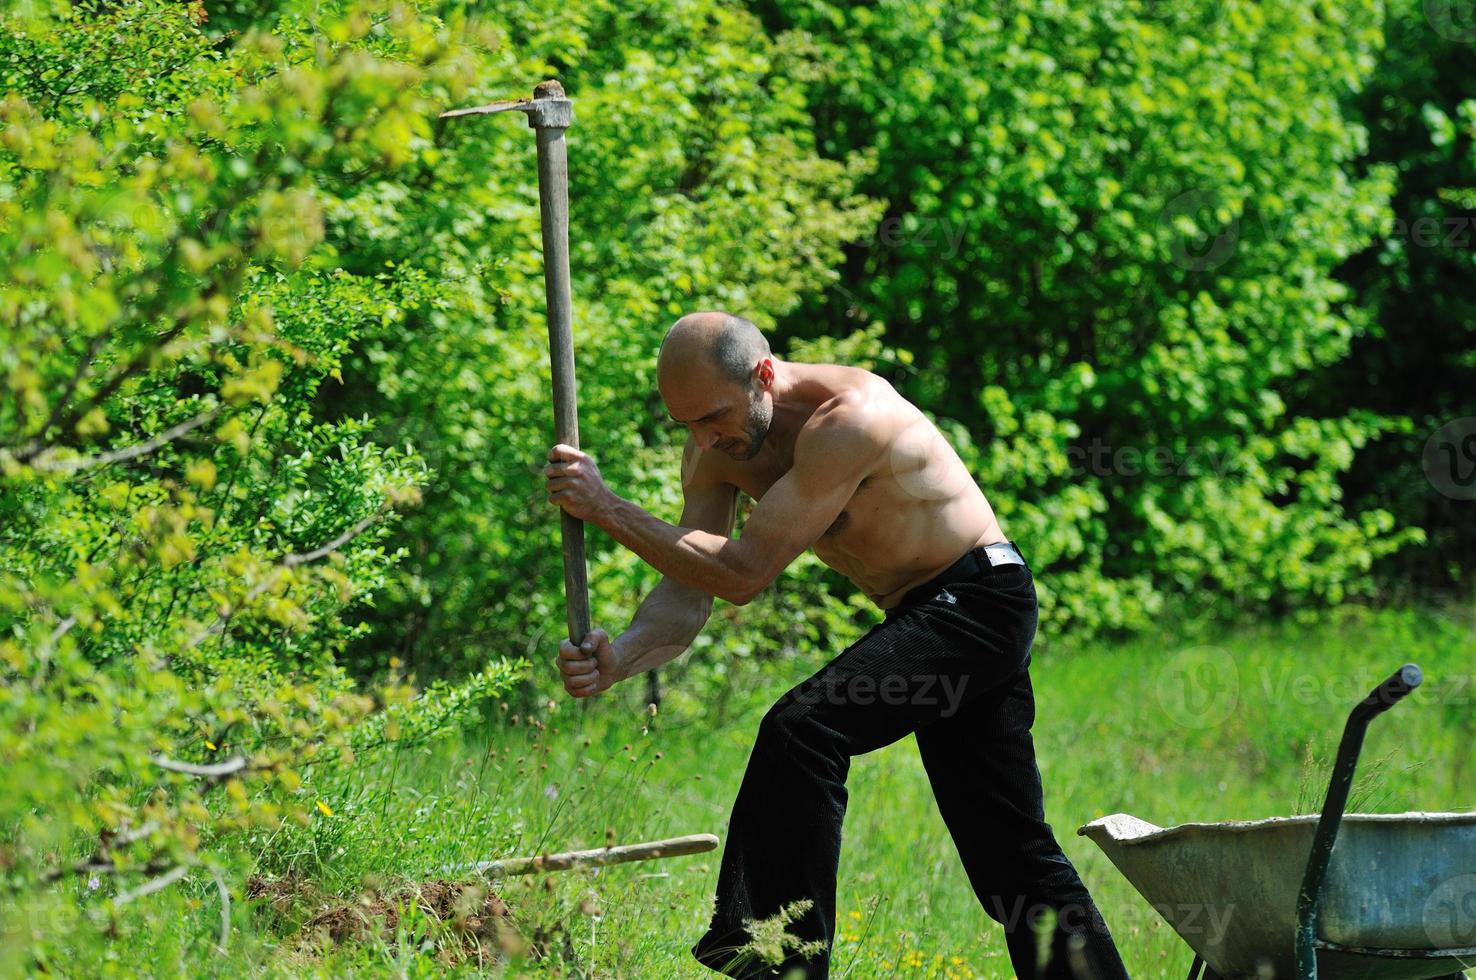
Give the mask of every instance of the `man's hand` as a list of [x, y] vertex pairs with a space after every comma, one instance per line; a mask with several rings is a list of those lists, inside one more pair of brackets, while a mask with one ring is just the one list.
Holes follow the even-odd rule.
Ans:
[[578, 648], [567, 638], [561, 640], [559, 654], [555, 662], [559, 669], [567, 692], [573, 697], [582, 698], [604, 691], [621, 679], [616, 658], [607, 633], [601, 629], [592, 629]]
[[606, 486], [592, 457], [580, 450], [564, 444], [555, 444], [548, 453], [549, 463], [545, 468], [546, 484], [550, 502], [556, 504], [573, 516], [585, 522], [596, 522], [597, 516], [614, 495]]

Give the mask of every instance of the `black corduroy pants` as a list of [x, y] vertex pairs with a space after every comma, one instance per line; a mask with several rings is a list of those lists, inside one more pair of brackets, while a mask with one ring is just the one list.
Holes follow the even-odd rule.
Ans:
[[[914, 589], [878, 624], [810, 678], [784, 694], [763, 718], [728, 824], [711, 926], [690, 950], [701, 964], [732, 978], [785, 977], [828, 978], [835, 927], [836, 883], [850, 759], [914, 734], [933, 792], [973, 888], [989, 916], [1004, 925], [1011, 964], [1020, 980], [1080, 977], [1110, 980], [1127, 977], [1123, 964], [1095, 904], [1044, 819], [1042, 790], [1030, 731], [1036, 714], [1028, 669], [1038, 613], [1033, 575], [1026, 564], [989, 565], [977, 548], [929, 582]], [[783, 928], [811, 949], [787, 946], [777, 967], [739, 949], [754, 938], [744, 922], [769, 918], [802, 899], [809, 905]], [[1053, 918], [1055, 922], [1043, 966], [1036, 928]]]

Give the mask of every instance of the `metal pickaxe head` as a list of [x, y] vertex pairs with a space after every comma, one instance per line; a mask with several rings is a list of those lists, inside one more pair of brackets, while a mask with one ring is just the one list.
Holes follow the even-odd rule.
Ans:
[[440, 114], [441, 118], [488, 114], [510, 111], [522, 111], [527, 113], [530, 129], [568, 129], [572, 124], [572, 101], [567, 98], [560, 82], [555, 79], [539, 83], [534, 90], [534, 99], [505, 100], [475, 107], [447, 111]]

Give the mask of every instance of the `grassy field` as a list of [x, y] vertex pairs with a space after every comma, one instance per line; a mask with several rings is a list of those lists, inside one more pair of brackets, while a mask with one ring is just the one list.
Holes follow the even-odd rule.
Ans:
[[[699, 703], [682, 690], [680, 665], [669, 672], [662, 709], [650, 714], [638, 680], [585, 705], [565, 699], [522, 715], [512, 706], [491, 740], [401, 752], [344, 786], [318, 788], [324, 807], [310, 829], [262, 845], [277, 856], [255, 889], [278, 897], [238, 906], [232, 952], [222, 974], [432, 976], [449, 972], [529, 976], [675, 978], [710, 976], [687, 953], [706, 923], [720, 852], [598, 870], [504, 880], [496, 888], [523, 930], [499, 960], [456, 941], [432, 918], [410, 907], [384, 933], [332, 943], [311, 940], [334, 925], [328, 908], [365, 890], [393, 897], [401, 883], [442, 879], [445, 866], [492, 857], [704, 832], [722, 834], [759, 719], [768, 704], [817, 666], [783, 661], [736, 681], [721, 706]], [[1253, 818], [1317, 809], [1331, 758], [1348, 708], [1380, 679], [1408, 660], [1425, 668], [1426, 685], [1370, 728], [1353, 803], [1361, 811], [1476, 807], [1469, 765], [1476, 732], [1476, 634], [1468, 609], [1369, 612], [1349, 606], [1316, 623], [1252, 627], [1214, 636], [1185, 626], [1128, 643], [1036, 648], [1037, 745], [1050, 823], [1103, 910], [1134, 978], [1182, 977], [1190, 954], [1156, 914], [1076, 828], [1100, 815], [1123, 810], [1155, 823]], [[909, 737], [853, 762], [839, 886], [840, 929], [832, 976], [856, 978], [1010, 977], [1000, 931], [972, 894]], [[180, 937], [151, 937], [161, 969], [188, 944], [191, 927], [210, 941], [219, 911], [191, 899]]]

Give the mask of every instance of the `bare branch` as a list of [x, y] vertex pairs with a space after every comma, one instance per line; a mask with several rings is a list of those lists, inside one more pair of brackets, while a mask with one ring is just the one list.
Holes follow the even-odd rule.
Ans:
[[490, 877], [495, 877], [593, 867], [700, 853], [714, 849], [719, 839], [713, 834], [701, 833], [654, 841], [600, 848], [463, 864], [441, 869], [443, 873], [475, 872]]
[[221, 901], [221, 932], [218, 946], [219, 952], [223, 953], [227, 952], [230, 929], [231, 913], [231, 902], [228, 889], [223, 878], [217, 869], [213, 867], [208, 868], [215, 881]]
[[123, 831], [114, 835], [107, 840], [108, 848], [125, 846], [146, 838], [154, 833], [160, 826], [157, 821], [150, 820], [132, 830]]
[[62, 418], [69, 400], [109, 336], [105, 330], [90, 338], [83, 353], [79, 359], [73, 373], [64, 387], [47, 419], [38, 431], [38, 437], [33, 443], [39, 451], [41, 437]]
[[147, 821], [136, 828], [111, 834], [104, 830], [102, 845], [92, 856], [74, 864], [53, 869], [42, 874], [40, 880], [45, 883], [54, 882], [69, 875], [123, 873], [135, 870], [141, 870], [148, 873], [159, 869], [151, 865], [140, 869], [123, 867], [111, 860], [102, 860], [101, 855], [108, 849], [126, 846], [146, 838], [160, 828], [156, 821]]
[[74, 616], [69, 616], [61, 621], [48, 639], [48, 648], [54, 648], [57, 643], [76, 625], [77, 621]]
[[117, 896], [112, 900], [115, 908], [159, 891], [178, 881], [187, 875], [191, 869], [190, 865], [181, 864], [133, 889]]
[[[389, 509], [389, 503], [386, 499], [377, 510], [363, 518], [324, 545], [304, 553], [288, 553], [281, 558], [273, 572], [278, 568], [291, 569], [323, 558], [342, 547], [379, 520]], [[212, 635], [224, 629], [239, 610], [247, 606], [271, 586], [274, 575], [268, 574], [245, 594], [242, 599], [219, 614], [214, 622], [191, 640], [185, 649], [193, 649], [197, 647]]]
[[39, 879], [42, 883], [50, 884], [69, 876], [108, 874], [154, 873], [168, 867], [168, 864], [152, 862], [142, 866], [125, 866], [112, 861], [99, 860], [95, 855], [91, 858], [44, 872]]
[[339, 549], [380, 519], [387, 507], [382, 505], [379, 509], [359, 521], [328, 543], [307, 553], [286, 555], [282, 560], [282, 564], [292, 567], [318, 560]]
[[247, 759], [243, 756], [235, 756], [221, 763], [211, 764], [201, 764], [189, 763], [171, 759], [161, 755], [155, 755], [150, 759], [156, 766], [172, 772], [201, 777], [220, 778], [244, 770], [247, 766]]
[[37, 654], [38, 668], [32, 678], [31, 687], [33, 691], [39, 691], [48, 674], [51, 657], [60, 641], [77, 623], [75, 616], [69, 616], [60, 621]]
[[148, 454], [209, 422], [219, 414], [220, 408], [213, 408], [169, 428], [146, 441], [86, 458], [64, 460], [53, 462], [47, 460], [46, 455], [38, 456], [32, 465], [44, 472], [57, 472], [72, 473], [99, 466], [130, 460]]
[[[189, 312], [177, 316], [173, 324], [135, 354], [135, 356], [80, 405], [67, 412], [58, 424], [64, 429], [70, 429], [93, 408], [101, 405], [109, 398], [129, 379], [147, 368], [156, 351], [164, 350], [187, 329], [191, 322]], [[220, 284], [211, 282], [200, 295], [201, 303], [222, 291]], [[44, 438], [45, 432], [39, 434], [37, 438]]]

